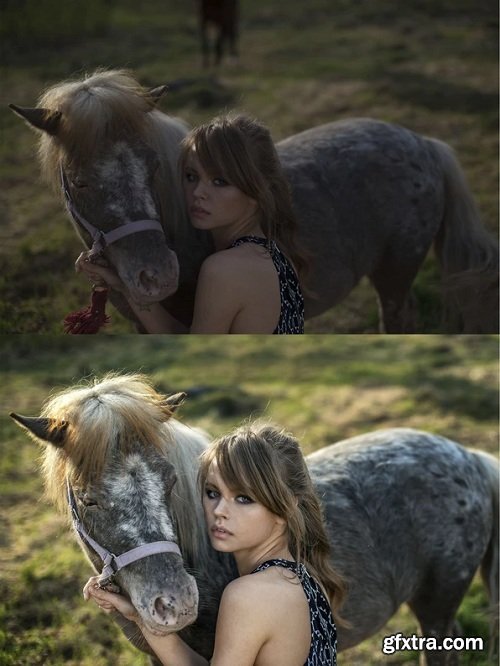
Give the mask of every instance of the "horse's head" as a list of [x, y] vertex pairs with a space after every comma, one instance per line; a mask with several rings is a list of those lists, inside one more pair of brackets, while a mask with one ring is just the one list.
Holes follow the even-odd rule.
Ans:
[[[169, 432], [173, 426], [168, 422], [178, 402], [178, 396], [168, 399], [160, 395], [138, 376], [108, 378], [91, 387], [69, 390], [52, 399], [41, 417], [30, 418], [12, 414], [16, 421], [45, 446], [44, 469], [47, 494], [60, 504], [67, 504], [65, 485], [67, 481], [75, 499], [74, 507], [84, 531], [90, 542], [82, 540], [82, 545], [95, 568], [100, 572], [104, 566], [93, 542], [118, 557], [141, 546], [158, 542], [177, 543], [186, 559], [190, 562], [189, 543], [185, 549], [180, 539], [179, 518], [176, 514], [176, 501], [188, 504], [195, 495], [196, 450], [173, 455], [175, 463], [167, 459], [169, 449], [176, 446]], [[193, 622], [197, 617], [198, 590], [194, 579], [184, 568], [183, 558], [175, 546], [168, 552], [147, 554], [120, 569], [112, 579], [131, 600], [148, 629], [158, 634], [178, 631]], [[180, 456], [189, 457], [193, 471], [180, 471], [178, 484], [183, 488], [189, 475], [193, 496], [179, 497], [175, 491]], [[192, 522], [198, 517], [196, 507], [189, 506]], [[198, 529], [191, 524], [192, 533]]]
[[26, 108], [10, 105], [13, 110], [41, 133], [40, 152], [42, 172], [63, 192], [77, 229], [87, 246], [99, 250], [119, 275], [134, 300], [140, 304], [163, 300], [178, 289], [179, 263], [174, 247], [179, 225], [185, 214], [177, 176], [177, 160], [180, 143], [187, 129], [179, 122], [155, 110], [155, 105], [165, 90], [166, 86], [146, 91], [125, 71], [109, 71], [97, 73], [81, 81], [56, 85], [42, 96], [39, 108]]

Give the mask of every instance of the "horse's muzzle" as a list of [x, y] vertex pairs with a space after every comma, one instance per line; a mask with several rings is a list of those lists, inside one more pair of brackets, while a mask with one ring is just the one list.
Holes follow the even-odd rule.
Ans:
[[179, 282], [179, 266], [176, 254], [169, 249], [163, 266], [157, 267], [147, 266], [137, 267], [133, 273], [129, 270], [124, 271], [125, 275], [120, 275], [128, 290], [128, 294], [133, 301], [140, 305], [144, 305], [161, 301], [170, 296], [177, 291]]

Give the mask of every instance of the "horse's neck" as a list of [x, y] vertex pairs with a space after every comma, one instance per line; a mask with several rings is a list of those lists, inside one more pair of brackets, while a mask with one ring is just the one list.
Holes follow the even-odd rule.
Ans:
[[233, 557], [216, 551], [211, 547], [206, 527], [199, 490], [197, 486], [198, 458], [209, 442], [207, 435], [199, 430], [188, 427], [173, 419], [167, 424], [175, 443], [168, 456], [178, 471], [177, 494], [172, 499], [172, 511], [176, 515], [177, 529], [180, 545], [188, 566], [192, 569], [199, 585], [209, 595], [220, 593], [230, 580], [237, 576], [237, 572]]
[[189, 220], [178, 174], [178, 165], [181, 143], [188, 130], [184, 123], [157, 111], [152, 114], [151, 119], [159, 138], [159, 154], [166, 180], [165, 187], [158, 193], [162, 201], [162, 224], [170, 247], [174, 250], [178, 257], [180, 269], [180, 284], [195, 284], [201, 263], [213, 250], [213, 243], [209, 233], [195, 229]]

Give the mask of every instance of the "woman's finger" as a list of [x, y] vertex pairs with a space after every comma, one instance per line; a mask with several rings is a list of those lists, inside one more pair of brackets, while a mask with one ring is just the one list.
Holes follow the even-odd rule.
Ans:
[[80, 272], [84, 271], [86, 266], [88, 266], [89, 262], [88, 257], [88, 251], [83, 251], [85, 252], [81, 252], [77, 259], [75, 263], [75, 270], [76, 272]]
[[84, 587], [83, 590], [83, 595], [85, 600], [88, 600], [90, 598], [91, 590], [95, 588], [95, 586], [99, 584], [98, 583], [99, 576], [92, 576], [87, 582]]
[[102, 285], [107, 285], [116, 290], [116, 291], [125, 292], [125, 287], [120, 278], [114, 270], [106, 266], [103, 266], [90, 260], [88, 256], [88, 251], [80, 254], [75, 263], [75, 271], [84, 273], [92, 282]]
[[84, 587], [83, 594], [85, 600], [91, 599], [104, 611], [108, 613], [118, 611], [128, 619], [135, 621], [140, 620], [137, 611], [130, 601], [120, 595], [105, 590], [100, 587], [98, 581], [99, 577], [95, 576], [90, 578]]

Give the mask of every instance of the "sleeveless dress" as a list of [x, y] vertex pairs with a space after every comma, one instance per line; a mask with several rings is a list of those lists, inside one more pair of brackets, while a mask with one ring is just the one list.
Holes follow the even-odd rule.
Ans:
[[337, 634], [329, 602], [317, 582], [308, 572], [303, 564], [281, 559], [273, 559], [264, 562], [255, 569], [252, 573], [263, 571], [273, 566], [280, 566], [290, 570], [296, 574], [302, 586], [307, 599], [310, 611], [311, 639], [310, 651], [304, 666], [336, 666]]
[[252, 236], [244, 236], [235, 240], [230, 247], [236, 247], [245, 243], [253, 243], [264, 247], [269, 250], [274, 265], [278, 274], [279, 281], [281, 306], [279, 322], [272, 334], [304, 334], [304, 301], [297, 276], [290, 262], [278, 247], [276, 243], [260, 237]]

